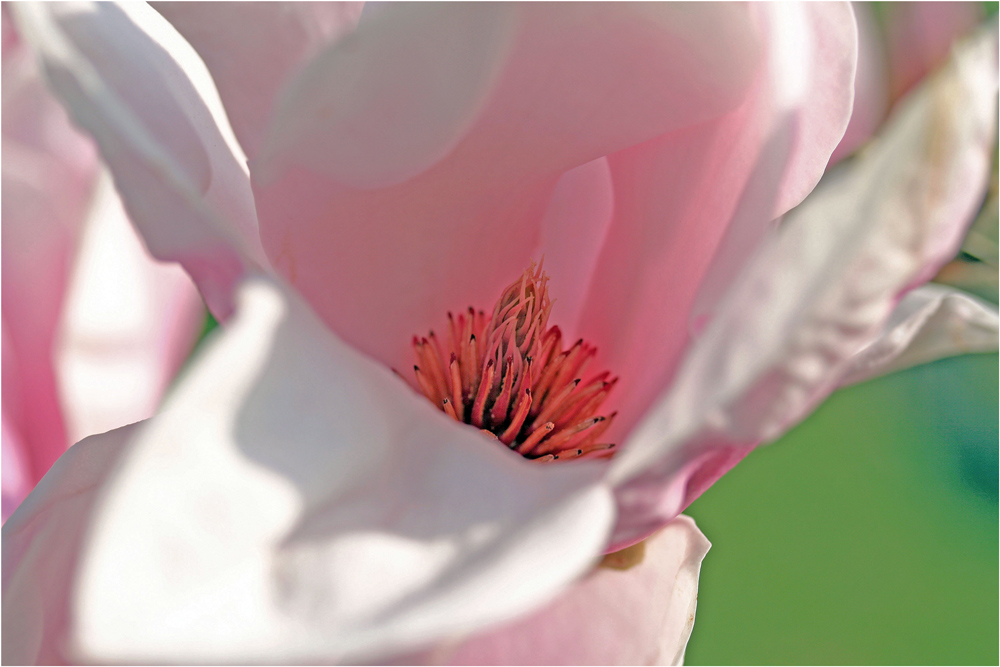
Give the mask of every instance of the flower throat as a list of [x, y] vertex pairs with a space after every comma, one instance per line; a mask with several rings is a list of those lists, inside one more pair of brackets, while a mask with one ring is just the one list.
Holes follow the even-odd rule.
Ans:
[[605, 371], [581, 383], [582, 371], [597, 349], [581, 339], [566, 349], [558, 326], [547, 327], [551, 306], [545, 273], [533, 264], [502, 292], [490, 318], [472, 308], [456, 317], [448, 313], [447, 340], [441, 341], [432, 330], [425, 338], [412, 338], [416, 361], [414, 372], [420, 392], [452, 418], [484, 430], [525, 457], [540, 462], [573, 459], [606, 458], [612, 456], [616, 446], [600, 440], [617, 415], [599, 416], [598, 410], [618, 380]]

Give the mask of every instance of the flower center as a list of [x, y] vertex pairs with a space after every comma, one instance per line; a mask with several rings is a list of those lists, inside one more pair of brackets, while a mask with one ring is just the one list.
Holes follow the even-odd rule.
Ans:
[[448, 312], [447, 340], [441, 341], [432, 330], [426, 338], [413, 337], [415, 357], [414, 373], [420, 392], [452, 418], [480, 428], [527, 458], [540, 462], [571, 459], [608, 458], [614, 454], [615, 446], [601, 440], [617, 413], [604, 417], [597, 412], [617, 381], [606, 370], [581, 383], [583, 369], [596, 353], [596, 348], [581, 339], [566, 349], [558, 326], [547, 327], [551, 304], [548, 294], [546, 274], [533, 264], [501, 293], [489, 320], [483, 311], [471, 308], [455, 317]]

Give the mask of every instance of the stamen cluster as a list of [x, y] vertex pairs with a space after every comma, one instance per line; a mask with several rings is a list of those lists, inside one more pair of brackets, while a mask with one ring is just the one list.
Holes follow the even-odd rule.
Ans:
[[600, 442], [617, 413], [604, 417], [596, 413], [617, 382], [606, 370], [581, 383], [583, 367], [596, 355], [596, 349], [581, 339], [565, 349], [559, 326], [546, 326], [551, 308], [545, 273], [533, 263], [522, 276], [503, 291], [490, 318], [471, 307], [456, 317], [448, 313], [447, 340], [441, 341], [432, 330], [427, 337], [412, 339], [416, 358], [414, 372], [420, 392], [451, 417], [484, 430], [524, 456], [542, 463], [558, 460], [611, 457], [616, 445]]

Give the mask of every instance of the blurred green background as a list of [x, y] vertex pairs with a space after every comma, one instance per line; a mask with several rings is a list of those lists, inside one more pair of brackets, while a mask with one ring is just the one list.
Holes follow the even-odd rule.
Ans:
[[714, 545], [703, 563], [697, 619], [686, 657], [687, 664], [998, 664], [998, 355], [990, 354], [946, 359], [836, 392], [816, 413], [776, 443], [758, 449], [687, 509]]

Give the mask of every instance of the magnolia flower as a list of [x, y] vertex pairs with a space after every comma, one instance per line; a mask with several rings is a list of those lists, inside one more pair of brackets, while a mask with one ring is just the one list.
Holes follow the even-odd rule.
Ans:
[[183, 271], [154, 262], [145, 252], [126, 218], [108, 177], [100, 174], [93, 143], [71, 128], [65, 112], [49, 94], [32, 57], [3, 8], [3, 512], [4, 521], [67, 447], [78, 440], [152, 415], [164, 387], [192, 345], [201, 313], [200, 298]]
[[[855, 64], [856, 23], [848, 5], [388, 5], [359, 16], [351, 5], [160, 5], [186, 42], [143, 6], [17, 6], [17, 16], [69, 113], [96, 139], [131, 217], [154, 256], [181, 262], [224, 325], [153, 419], [81, 441], [64, 455], [4, 527], [4, 661], [183, 661], [678, 662], [693, 624], [697, 570], [708, 544], [681, 510], [758, 443], [777, 437], [840, 383], [936, 355], [996, 347], [996, 315], [971, 298], [912, 291], [954, 253], [984, 191], [995, 122], [996, 31], [981, 35], [899, 110], [877, 141], [777, 224], [816, 185], [849, 120]], [[566, 336], [597, 347], [591, 363], [621, 378], [605, 405], [619, 415], [604, 435], [619, 449], [611, 460], [539, 463], [440, 410], [390, 370], [412, 365], [411, 336], [444, 326], [449, 309], [489, 308], [533, 259], [543, 256], [552, 302], [548, 316]], [[192, 45], [210, 71], [249, 168], [243, 171], [209, 91], [177, 64]], [[618, 570], [592, 567], [605, 554]]]

